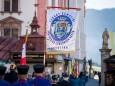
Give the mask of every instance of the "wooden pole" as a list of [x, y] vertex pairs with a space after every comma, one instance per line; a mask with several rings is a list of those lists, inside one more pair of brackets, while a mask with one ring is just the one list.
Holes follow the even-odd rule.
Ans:
[[46, 22], [47, 10], [45, 8], [45, 23], [44, 36], [44, 60], [43, 63], [45, 67], [46, 61]]
[[[61, 7], [57, 6], [59, 7], [53, 6], [47, 6], [47, 9], [56, 8], [64, 10], [69, 8], [67, 7]], [[82, 9], [78, 8], [70, 8], [68, 9], [73, 9], [79, 11]]]

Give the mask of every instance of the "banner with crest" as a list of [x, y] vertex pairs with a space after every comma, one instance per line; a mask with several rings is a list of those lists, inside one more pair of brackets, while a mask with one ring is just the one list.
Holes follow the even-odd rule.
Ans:
[[54, 54], [52, 53], [56, 54], [69, 53], [73, 52], [71, 53], [75, 52], [76, 37], [78, 20], [78, 11], [74, 10], [61, 10], [55, 9], [57, 10], [49, 9], [47, 11], [47, 16], [46, 31], [46, 53], [49, 54], [47, 53]]

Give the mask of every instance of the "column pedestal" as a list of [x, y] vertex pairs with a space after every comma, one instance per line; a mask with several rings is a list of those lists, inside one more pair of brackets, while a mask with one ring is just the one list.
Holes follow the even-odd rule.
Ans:
[[105, 86], [105, 71], [107, 70], [106, 67], [105, 62], [104, 64], [103, 60], [109, 58], [110, 56], [111, 49], [100, 49], [101, 55], [101, 86]]

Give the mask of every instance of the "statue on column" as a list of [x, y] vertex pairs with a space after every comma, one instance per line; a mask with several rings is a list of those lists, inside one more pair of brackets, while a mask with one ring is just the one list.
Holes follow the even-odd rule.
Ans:
[[103, 48], [104, 49], [108, 49], [108, 44], [109, 34], [106, 28], [105, 29], [105, 30], [102, 35], [103, 41], [103, 46], [102, 44]]

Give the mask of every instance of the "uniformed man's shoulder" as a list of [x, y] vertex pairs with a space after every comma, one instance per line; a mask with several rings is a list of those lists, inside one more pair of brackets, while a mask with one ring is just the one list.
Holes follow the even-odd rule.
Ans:
[[9, 84], [8, 82], [4, 80], [0, 80], [0, 86], [10, 86], [10, 82]]
[[[49, 84], [50, 81], [46, 79], [42, 78], [37, 79], [41, 82], [48, 82]], [[27, 81], [29, 82], [33, 82], [36, 81], [36, 77], [35, 79], [31, 79]]]
[[12, 84], [10, 85], [12, 86], [18, 86], [18, 83], [20, 82], [16, 82]]
[[31, 86], [31, 85], [27, 83], [17, 82], [16, 83], [9, 85], [12, 86], [21, 86], [23, 83], [23, 86]]
[[38, 83], [46, 85], [45, 84], [47, 84], [49, 86], [51, 86], [51, 84], [49, 80], [42, 78], [36, 78], [32, 80], [28, 80], [28, 83], [31, 85], [36, 83], [37, 80], [38, 82]]
[[43, 80], [49, 83], [50, 81], [46, 79]]

